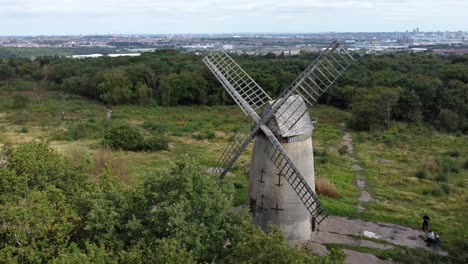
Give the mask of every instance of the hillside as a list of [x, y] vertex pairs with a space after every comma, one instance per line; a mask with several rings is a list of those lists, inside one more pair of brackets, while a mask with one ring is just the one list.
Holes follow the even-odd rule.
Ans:
[[[343, 125], [350, 117], [350, 113], [328, 106], [320, 106], [313, 109], [312, 113], [319, 121], [314, 132], [314, 143], [317, 177], [326, 177], [335, 184], [341, 198], [320, 197], [332, 215], [353, 217], [371, 221], [395, 223], [419, 229], [422, 215], [427, 212], [433, 217], [432, 227], [439, 232], [444, 242], [441, 246], [453, 255], [461, 253], [466, 242], [466, 213], [463, 202], [468, 198], [465, 189], [467, 182], [466, 156], [468, 151], [466, 147], [467, 137], [437, 132], [424, 126], [399, 123], [384, 131], [364, 132], [349, 131], [354, 140], [354, 155], [364, 169], [362, 174], [367, 183], [366, 188], [376, 201], [363, 204], [366, 211], [359, 213], [357, 207], [360, 190], [355, 184], [355, 174], [348, 153], [340, 155], [343, 133]], [[51, 147], [62, 154], [77, 160], [91, 160], [90, 172], [98, 175], [105, 166], [129, 189], [145, 180], [148, 175], [165, 170], [185, 155], [197, 159], [202, 168], [213, 166], [239, 122], [248, 120], [235, 106], [150, 107], [146, 106], [112, 106], [112, 119], [106, 120], [107, 109], [100, 104], [80, 98], [61, 100], [58, 93], [45, 93], [40, 98], [39, 104], [31, 93], [22, 94], [31, 100], [23, 109], [12, 109], [13, 95], [9, 93], [2, 93], [0, 121], [0, 138], [2, 149], [38, 139], [48, 141]], [[147, 135], [163, 134], [169, 139], [169, 150], [150, 152], [121, 151], [105, 148], [101, 144], [108, 122], [127, 122]], [[243, 154], [226, 181], [234, 185], [234, 198], [232, 206], [245, 205], [247, 182], [246, 174], [251, 154], [250, 149]]]
[[[461, 263], [467, 260], [468, 242], [466, 202], [468, 178], [468, 60], [466, 56], [445, 57], [428, 54], [394, 54], [379, 56], [359, 56], [351, 68], [310, 112], [318, 121], [313, 132], [314, 159], [319, 197], [331, 215], [331, 224], [318, 231], [341, 237], [337, 240], [320, 239], [329, 255], [315, 257], [307, 247], [290, 247], [278, 229], [266, 234], [252, 225], [245, 205], [252, 146], [243, 153], [224, 181], [218, 181], [215, 175], [203, 172], [214, 165], [240, 124], [251, 122], [230, 99], [200, 60], [201, 56], [162, 50], [131, 58], [105, 58], [74, 60], [62, 57], [14, 58], [0, 62], [0, 258], [10, 262], [131, 262], [196, 263], [205, 262], [228, 263], [340, 263], [351, 254], [369, 253], [384, 261], [408, 263]], [[270, 95], [275, 96], [318, 54], [304, 53], [291, 57], [238, 55], [234, 57]], [[396, 240], [398, 235], [373, 239], [351, 231], [355, 223], [372, 228], [393, 227], [392, 232], [410, 232], [417, 248]], [[431, 226], [441, 237], [441, 251], [424, 248], [421, 218], [426, 212], [432, 217]], [[350, 227], [342, 233], [333, 229], [345, 223]]]

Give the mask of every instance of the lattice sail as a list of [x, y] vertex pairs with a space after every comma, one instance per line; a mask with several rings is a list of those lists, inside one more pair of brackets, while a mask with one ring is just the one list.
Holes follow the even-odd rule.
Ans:
[[[335, 41], [300, 75], [296, 79], [289, 88], [285, 89], [278, 100], [277, 106], [273, 107], [272, 112], [278, 121], [284, 124], [288, 124], [288, 130], [292, 129], [294, 126], [310, 108], [316, 103], [320, 96], [328, 90], [351, 64], [354, 59], [346, 50], [340, 47], [340, 43]], [[308, 108], [303, 108], [300, 103], [296, 102], [300, 96], [305, 102]], [[291, 95], [297, 95], [294, 100], [287, 100]]]
[[268, 127], [262, 124], [261, 129], [268, 138], [271, 144], [265, 149], [265, 152], [279, 170], [279, 173], [284, 176], [287, 181], [296, 193], [309, 212], [312, 218], [316, 220], [317, 224], [319, 224], [329, 215], [311, 188], [297, 169], [279, 142]]
[[213, 73], [234, 100], [240, 107], [244, 113], [251, 116], [256, 122], [260, 122], [260, 118], [256, 112], [257, 109], [265, 105], [271, 99], [267, 93], [225, 52], [221, 51], [215, 51], [206, 56], [203, 60], [204, 62]]
[[242, 123], [241, 125], [236, 131], [230, 142], [224, 151], [219, 159], [215, 168], [213, 172], [220, 174], [220, 179], [223, 179], [224, 177], [243, 151], [254, 138], [255, 134], [250, 131], [250, 127]]

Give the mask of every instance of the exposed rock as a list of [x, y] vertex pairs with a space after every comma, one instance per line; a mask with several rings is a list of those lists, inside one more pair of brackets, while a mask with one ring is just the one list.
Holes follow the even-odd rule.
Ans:
[[307, 246], [307, 248], [311, 250], [313, 254], [320, 256], [324, 256], [329, 254], [327, 247], [321, 244], [313, 242], [308, 242], [306, 246]]
[[343, 249], [344, 254], [345, 253], [346, 257], [344, 263], [347, 264], [385, 264], [392, 263], [392, 262], [384, 260], [382, 260], [371, 254], [366, 253], [362, 253], [347, 249]]

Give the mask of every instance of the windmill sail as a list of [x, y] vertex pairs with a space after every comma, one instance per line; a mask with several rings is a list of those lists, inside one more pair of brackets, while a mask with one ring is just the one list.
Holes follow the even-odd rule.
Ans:
[[232, 139], [222, 154], [217, 163], [213, 172], [220, 174], [220, 179], [223, 179], [224, 177], [243, 151], [254, 138], [256, 134], [251, 132], [249, 127], [244, 124], [242, 124], [237, 130], [232, 138]]
[[[345, 49], [340, 49], [340, 43], [335, 41], [303, 72], [298, 76], [291, 86], [283, 91], [278, 102], [272, 107], [270, 115], [275, 115], [279, 122], [289, 125], [283, 132], [285, 135], [289, 130], [293, 128], [300, 119], [308, 110], [308, 108], [303, 108], [300, 104], [296, 102], [299, 98], [303, 99], [308, 107], [312, 107], [317, 101], [320, 96], [328, 90], [351, 64], [354, 59], [350, 55]], [[301, 95], [294, 98], [297, 100], [288, 100], [291, 95]], [[301, 111], [298, 115], [297, 111]]]
[[256, 111], [257, 109], [265, 105], [271, 99], [267, 93], [225, 52], [221, 51], [215, 51], [206, 56], [203, 60], [208, 67], [213, 73], [233, 99], [240, 107], [244, 113], [251, 116], [256, 122], [260, 122], [260, 118]]

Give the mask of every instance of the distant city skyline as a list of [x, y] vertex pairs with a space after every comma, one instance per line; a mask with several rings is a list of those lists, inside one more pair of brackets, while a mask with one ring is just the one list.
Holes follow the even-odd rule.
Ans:
[[412, 30], [417, 27], [421, 31], [468, 31], [468, 1], [456, 0], [439, 1], [409, 0], [287, 0], [239, 0], [235, 1], [217, 0], [199, 0], [195, 1], [173, 0], [135, 0], [131, 1], [91, 0], [74, 1], [70, 0], [0, 0], [0, 35], [78, 35], [101, 34], [180, 34], [189, 33], [193, 34], [240, 33], [297, 33], [342, 32], [388, 32]]

